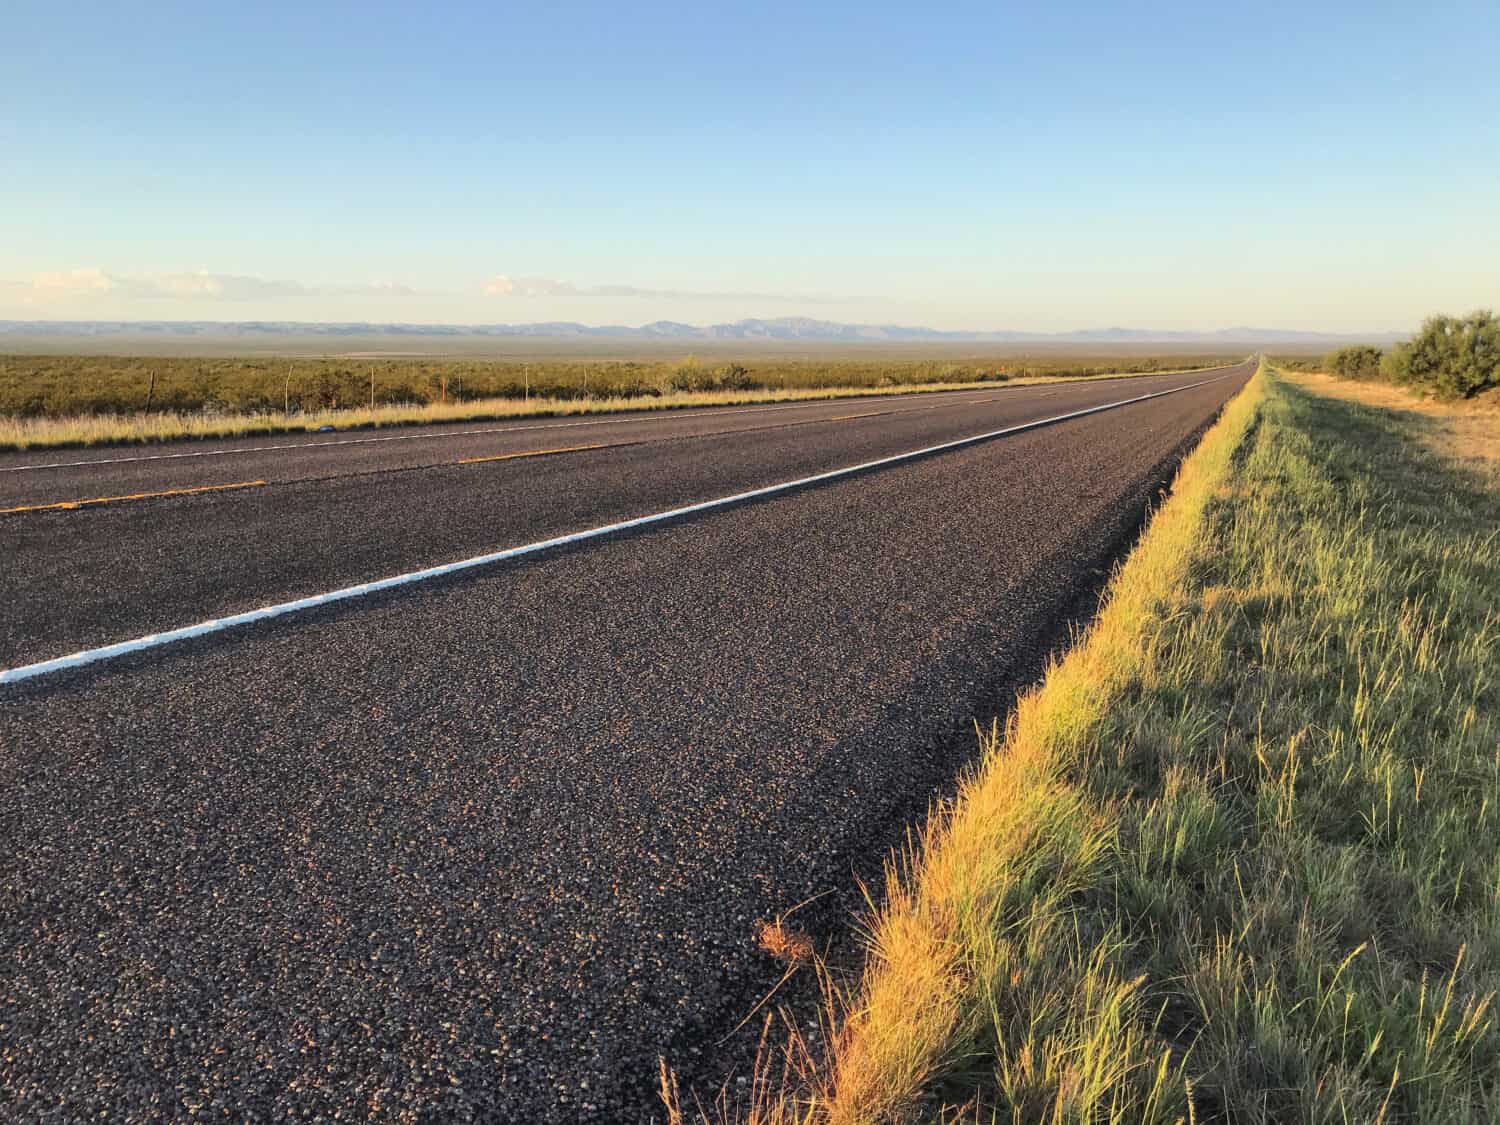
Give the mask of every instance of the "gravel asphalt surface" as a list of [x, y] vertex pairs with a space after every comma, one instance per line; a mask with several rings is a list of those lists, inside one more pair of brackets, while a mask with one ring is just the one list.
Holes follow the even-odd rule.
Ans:
[[[652, 1121], [658, 1055], [707, 1093], [742, 1062], [754, 1028], [724, 1038], [780, 973], [755, 947], [754, 923], [867, 872], [973, 750], [966, 723], [993, 714], [1108, 564], [1182, 454], [1252, 370], [1246, 366], [1200, 388], [736, 507], [0, 689], [0, 1115], [29, 1120], [219, 1118], [546, 1121]], [[1001, 391], [993, 403], [730, 435], [682, 434], [625, 449], [477, 466], [371, 468], [232, 494], [20, 516], [0, 527], [7, 567], [5, 658], [42, 656], [265, 601], [727, 492], [1052, 413], [1153, 389], [1135, 379], [1103, 387]], [[889, 405], [837, 403], [846, 415]]]

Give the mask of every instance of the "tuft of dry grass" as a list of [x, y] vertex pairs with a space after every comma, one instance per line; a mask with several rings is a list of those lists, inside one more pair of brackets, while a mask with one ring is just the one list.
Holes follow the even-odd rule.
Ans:
[[772, 1014], [764, 1018], [761, 1037], [747, 1088], [740, 1096], [727, 1085], [719, 1090], [709, 1106], [695, 1096], [690, 1106], [684, 1102], [679, 1081], [665, 1059], [659, 1060], [658, 1090], [666, 1115], [667, 1125], [802, 1125], [808, 1120], [809, 1101], [800, 1093], [818, 1081], [818, 1064], [813, 1050], [794, 1020]]
[[1289, 382], [1262, 370], [1185, 463], [1172, 495], [1114, 578], [1095, 624], [985, 743], [982, 762], [891, 867], [859, 985], [838, 999], [828, 1051], [778, 1073], [734, 1119], [783, 1125], [950, 1120], [1033, 1122], [1479, 1122], [1500, 1120], [1500, 1033], [1493, 1008], [1500, 983], [1500, 547], [1500, 491], [1457, 467], [1411, 410], [1324, 395], [1318, 381]]
[[760, 921], [757, 926], [757, 943], [760, 949], [774, 958], [790, 966], [796, 966], [811, 963], [815, 952], [812, 940], [807, 934], [790, 926], [785, 916], [779, 916], [769, 921]]

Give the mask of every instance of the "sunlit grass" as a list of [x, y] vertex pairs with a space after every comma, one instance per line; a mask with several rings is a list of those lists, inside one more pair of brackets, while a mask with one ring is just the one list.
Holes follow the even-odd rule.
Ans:
[[1455, 461], [1486, 484], [1500, 485], [1500, 389], [1485, 392], [1468, 399], [1442, 400], [1383, 382], [1355, 382], [1314, 372], [1286, 374], [1289, 381], [1322, 395], [1399, 412], [1410, 420], [1410, 432], [1440, 457]]
[[1173, 493], [1116, 577], [1097, 622], [985, 745], [982, 763], [892, 873], [858, 985], [832, 1000], [832, 1049], [790, 1073], [791, 1087], [768, 1082], [739, 1118], [763, 1122], [1047, 1121], [1472, 1122], [1500, 1120], [1500, 1041], [1492, 1001], [1500, 980], [1500, 653], [1500, 495], [1413, 441], [1410, 415], [1311, 394], [1264, 372], [1233, 403], [1183, 469]]
[[195, 413], [111, 414], [45, 418], [0, 417], [0, 448], [28, 448], [142, 443], [197, 438], [315, 432], [325, 429], [346, 430], [391, 426], [602, 414], [617, 412], [828, 399], [973, 388], [964, 384], [935, 384], [927, 386], [882, 389], [860, 388], [772, 392], [683, 392], [658, 396], [575, 399], [487, 399], [441, 404], [377, 406], [373, 408], [332, 409], [290, 414], [276, 413], [210, 415]]

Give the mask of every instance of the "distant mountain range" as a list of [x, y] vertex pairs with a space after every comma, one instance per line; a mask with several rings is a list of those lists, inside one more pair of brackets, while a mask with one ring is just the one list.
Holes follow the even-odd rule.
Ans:
[[574, 322], [463, 325], [352, 323], [171, 321], [0, 321], [0, 335], [43, 337], [106, 337], [113, 336], [226, 339], [323, 336], [334, 337], [469, 337], [608, 338], [628, 340], [768, 341], [860, 343], [939, 342], [1259, 344], [1351, 341], [1380, 342], [1404, 338], [1405, 333], [1334, 333], [1241, 326], [1211, 331], [1178, 331], [1111, 327], [1051, 333], [1012, 330], [960, 331], [890, 325], [844, 324], [795, 316], [699, 326], [670, 321], [658, 321], [639, 326], [592, 326]]

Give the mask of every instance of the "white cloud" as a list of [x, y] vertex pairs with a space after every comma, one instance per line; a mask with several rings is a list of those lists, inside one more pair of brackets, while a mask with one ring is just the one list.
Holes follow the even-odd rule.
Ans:
[[422, 295], [422, 291], [403, 284], [392, 282], [374, 282], [365, 284], [325, 286], [317, 292], [332, 295], [360, 295], [401, 297]]
[[548, 297], [592, 295], [567, 282], [544, 278], [513, 278], [503, 275], [496, 275], [485, 283], [483, 290], [486, 296], [497, 297]]
[[612, 284], [580, 286], [568, 281], [536, 277], [514, 278], [504, 275], [496, 275], [483, 284], [483, 293], [489, 297], [506, 298], [569, 297], [737, 300], [794, 301], [801, 303], [825, 303], [831, 298], [815, 296], [742, 292], [723, 292], [661, 289]]
[[248, 301], [287, 297], [334, 296], [410, 296], [417, 292], [409, 287], [389, 282], [339, 285], [311, 285], [289, 280], [266, 279], [243, 275], [211, 273], [207, 270], [136, 277], [117, 276], [97, 267], [39, 272], [28, 281], [0, 281], [0, 291], [17, 296], [23, 303], [31, 304], [91, 298], [105, 294], [136, 299], [174, 300]]
[[271, 280], [239, 275], [215, 274], [201, 271], [194, 273], [171, 274], [153, 278], [143, 279], [135, 284], [140, 287], [142, 296], [188, 298], [204, 298], [218, 300], [245, 300], [269, 297], [306, 296], [317, 291], [294, 281]]
[[38, 297], [64, 297], [109, 291], [116, 287], [116, 282], [98, 267], [86, 267], [76, 269], [44, 272], [34, 275], [28, 286]]
[[[453, 297], [459, 294], [424, 291], [393, 282], [323, 284], [199, 270], [137, 275], [117, 274], [95, 266], [41, 272], [24, 281], [0, 281], [0, 297], [26, 305], [74, 303], [89, 304], [107, 297], [113, 302], [251, 303], [295, 299], [341, 297]], [[497, 274], [481, 284], [480, 290], [486, 298], [597, 298], [679, 300], [748, 300], [772, 302], [827, 303], [833, 298], [822, 296], [664, 289], [615, 284], [580, 285], [570, 281], [535, 276], [519, 277]]]

